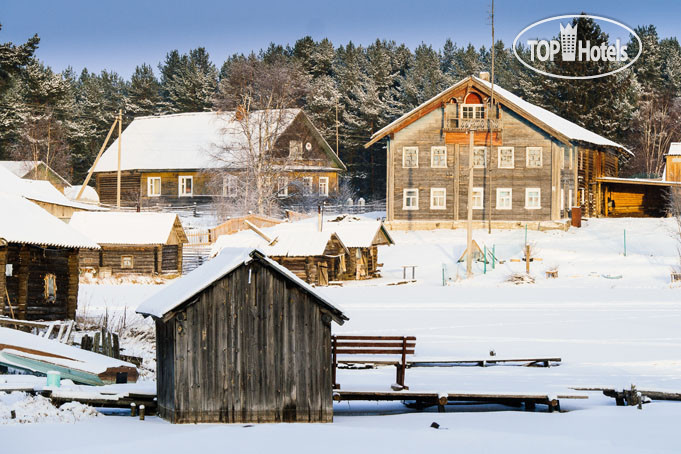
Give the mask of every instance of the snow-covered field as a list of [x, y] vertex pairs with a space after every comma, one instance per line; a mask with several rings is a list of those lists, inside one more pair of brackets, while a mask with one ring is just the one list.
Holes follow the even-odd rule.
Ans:
[[[464, 264], [455, 265], [464, 248], [466, 231], [392, 232], [396, 246], [380, 248], [379, 261], [384, 263], [383, 278], [321, 289], [351, 317], [344, 326], [334, 328], [336, 333], [417, 335], [417, 358], [484, 359], [493, 349], [498, 357], [560, 356], [563, 364], [553, 368], [497, 367], [411, 368], [405, 377], [412, 391], [571, 393], [570, 388], [604, 386], [681, 391], [681, 288], [669, 286], [671, 268], [679, 264], [674, 222], [669, 219], [592, 219], [582, 229], [544, 232], [528, 231], [528, 239], [540, 260], [530, 266], [537, 283], [516, 285], [505, 282], [509, 275], [523, 271], [526, 264], [509, 260], [521, 257], [525, 230], [476, 231], [474, 237], [481, 246], [494, 247], [498, 257], [505, 262], [483, 276], [482, 264], [476, 264], [475, 277], [466, 280]], [[294, 451], [299, 452], [422, 452], [428, 450], [482, 452], [681, 452], [681, 442], [675, 431], [681, 414], [681, 402], [653, 402], [640, 409], [615, 406], [614, 400], [589, 392], [589, 400], [560, 401], [565, 413], [523, 412], [504, 408], [456, 407], [446, 413], [406, 411], [400, 404], [336, 403], [333, 425], [267, 425], [248, 427], [237, 425], [173, 426], [153, 417], [144, 422], [128, 417], [106, 416], [68, 424], [44, 423], [0, 426], [1, 452], [107, 452], [144, 451], [175, 453], [229, 446], [230, 452]], [[82, 285], [79, 310], [91, 317], [106, 315], [115, 323], [125, 314], [126, 323], [141, 331], [152, 326], [131, 313], [146, 296], [161, 288], [157, 285]], [[340, 370], [338, 378], [344, 389], [388, 389], [394, 379], [394, 368], [370, 370]], [[153, 361], [147, 340], [135, 339], [122, 346]], [[387, 285], [402, 280], [402, 265], [416, 265], [416, 283]], [[546, 279], [545, 270], [558, 267], [558, 279]], [[45, 444], [44, 440], [51, 436], [69, 442]], [[434, 420], [442, 426], [437, 430], [429, 427]], [[623, 254], [625, 228], [627, 255]]]

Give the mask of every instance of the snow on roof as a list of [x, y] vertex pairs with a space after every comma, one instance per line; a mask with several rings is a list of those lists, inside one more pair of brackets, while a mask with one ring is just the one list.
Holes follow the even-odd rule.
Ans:
[[267, 257], [257, 249], [249, 248], [233, 248], [220, 255], [155, 293], [137, 307], [137, 313], [160, 318], [179, 306], [240, 266], [249, 264], [254, 260], [261, 260], [287, 278], [299, 287], [314, 297], [324, 306], [332, 312], [337, 323], [341, 324], [348, 319], [340, 310], [320, 294], [311, 286], [303, 281], [288, 270]]
[[394, 241], [381, 221], [362, 220], [348, 216], [339, 221], [330, 220], [325, 223], [324, 229], [334, 231], [346, 247], [359, 248], [371, 247], [374, 243], [375, 238], [382, 230], [389, 244], [394, 244]]
[[[241, 124], [234, 117], [234, 112], [196, 112], [157, 116], [138, 117], [122, 132], [121, 170], [203, 169], [222, 167], [226, 164], [215, 159], [213, 155], [223, 147], [234, 149], [244, 148], [245, 140]], [[118, 138], [107, 149], [101, 157], [94, 172], [117, 171]], [[276, 121], [272, 119], [273, 126], [277, 126], [284, 131], [302, 110], [299, 109], [286, 109], [278, 126]], [[253, 111], [251, 116], [264, 115], [266, 111]]]
[[64, 194], [67, 199], [78, 202], [87, 203], [99, 204], [99, 197], [97, 192], [94, 187], [89, 186], [85, 186], [83, 193], [78, 201], [76, 201], [76, 198], [82, 186], [83, 185], [74, 185], [64, 189]]
[[24, 160], [16, 161], [0, 161], [0, 166], [5, 168], [13, 173], [17, 176], [21, 178], [25, 177], [32, 171], [37, 167], [44, 165], [68, 187], [70, 185], [66, 179], [65, 179], [50, 167], [41, 161]]
[[76, 208], [86, 210], [105, 210], [104, 208], [82, 203], [70, 201], [55, 187], [49, 181], [43, 180], [36, 180], [22, 179], [4, 167], [0, 166], [0, 193], [4, 193], [18, 195], [34, 201]]
[[167, 243], [178, 215], [171, 213], [148, 212], [75, 212], [68, 225], [91, 238], [99, 244], [163, 244]]
[[[530, 103], [496, 84], [494, 86], [495, 96], [501, 99], [513, 104], [528, 114], [569, 139], [575, 141], [582, 141], [597, 145], [608, 146], [621, 149], [632, 155], [634, 154], [622, 145], [605, 138], [559, 116], [545, 109]], [[470, 76], [463, 79], [400, 117], [372, 135], [372, 140], [369, 145], [384, 136], [397, 125], [417, 112], [427, 105], [435, 101], [443, 95], [443, 93], [450, 91], [471, 80], [481, 84], [486, 88], [491, 89], [491, 83], [474, 76]]]
[[47, 246], [100, 249], [97, 243], [52, 215], [37, 205], [17, 195], [0, 193], [0, 212], [5, 213], [0, 216], [0, 237], [11, 243], [21, 243]]
[[681, 155], [681, 142], [672, 142], [670, 146], [669, 150], [667, 154], [670, 155]]

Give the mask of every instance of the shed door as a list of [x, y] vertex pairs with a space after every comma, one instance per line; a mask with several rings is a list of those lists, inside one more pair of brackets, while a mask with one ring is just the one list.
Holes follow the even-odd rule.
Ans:
[[318, 267], [318, 280], [319, 285], [328, 285], [328, 268], [326, 264], [319, 264]]
[[177, 272], [178, 246], [176, 245], [164, 245], [162, 248], [162, 253], [161, 268], [162, 272]]

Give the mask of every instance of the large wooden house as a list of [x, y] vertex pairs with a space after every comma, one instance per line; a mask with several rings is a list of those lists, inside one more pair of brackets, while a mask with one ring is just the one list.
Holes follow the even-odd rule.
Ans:
[[[121, 179], [121, 204], [125, 206], [184, 205], [209, 202], [218, 197], [231, 198], [238, 197], [238, 178], [245, 162], [238, 159], [240, 151], [247, 149], [247, 140], [238, 112], [199, 112], [137, 118], [122, 132], [120, 161]], [[274, 142], [272, 153], [281, 161], [282, 168], [277, 183], [279, 194], [283, 200], [296, 192], [313, 194], [322, 198], [333, 195], [338, 190], [338, 173], [347, 170], [345, 166], [301, 109], [286, 109], [276, 122], [276, 132], [266, 136]], [[102, 204], [115, 204], [117, 200], [118, 140], [117, 138], [94, 166], [97, 190]], [[275, 115], [274, 111], [257, 111], [249, 113], [253, 117]], [[221, 181], [215, 182], [217, 173]]]
[[78, 255], [79, 250], [96, 250], [100, 247], [93, 241], [33, 203], [17, 195], [0, 193], [0, 249], [0, 315], [26, 320], [55, 320], [74, 319], [76, 314], [79, 282]]
[[332, 422], [331, 322], [343, 324], [347, 317], [312, 288], [283, 267], [257, 251], [244, 250], [235, 254], [222, 254], [156, 293], [138, 307], [137, 312], [154, 318], [156, 323], [157, 389], [159, 416], [174, 423], [218, 423]]
[[117, 212], [91, 213], [84, 212], [74, 214], [69, 225], [98, 243], [101, 248], [97, 250], [82, 250], [80, 256], [80, 268], [91, 269], [101, 274], [142, 274], [147, 275], [164, 274], [181, 274], [182, 268], [183, 246], [188, 240], [178, 216], [172, 213], [146, 212]]
[[[562, 221], [569, 217], [571, 207], [582, 206], [586, 215], [596, 215], [600, 211], [597, 179], [604, 176], [618, 177], [619, 158], [631, 154], [624, 147], [524, 100], [499, 86], [494, 85], [494, 104], [490, 109], [492, 89], [487, 72], [478, 77], [467, 77], [375, 133], [366, 147], [387, 137], [387, 221], [392, 228], [416, 228], [455, 227], [467, 219], [470, 164], [473, 168], [472, 201], [473, 218], [477, 221], [490, 221], [500, 224], [522, 222]], [[472, 164], [468, 159], [472, 148]]]

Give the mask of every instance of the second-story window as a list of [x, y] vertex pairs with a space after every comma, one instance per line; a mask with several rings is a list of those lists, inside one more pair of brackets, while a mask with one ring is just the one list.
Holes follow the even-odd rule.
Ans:
[[446, 146], [432, 146], [431, 149], [431, 168], [447, 168], [447, 151]]
[[292, 141], [289, 141], [289, 158], [294, 159], [300, 159], [302, 158], [303, 150], [303, 146], [301, 141], [294, 140], [290, 140]]
[[464, 104], [462, 107], [462, 115], [461, 115], [463, 119], [485, 119], [485, 108], [483, 104], [476, 105]]
[[473, 168], [485, 168], [487, 159], [487, 147], [474, 147], [473, 152]]
[[418, 147], [403, 147], [403, 168], [418, 168]]

